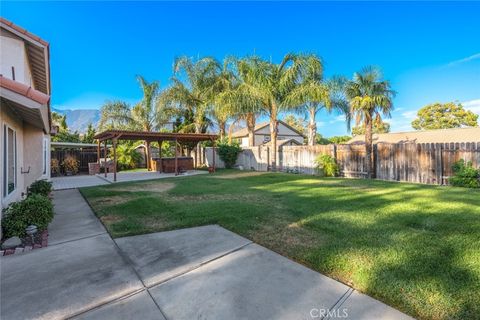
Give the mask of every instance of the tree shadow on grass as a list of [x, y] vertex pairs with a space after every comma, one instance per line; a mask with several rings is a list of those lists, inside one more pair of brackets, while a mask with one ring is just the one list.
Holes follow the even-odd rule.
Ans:
[[[474, 319], [480, 317], [480, 261], [474, 259], [472, 252], [480, 247], [480, 199], [475, 198], [476, 193], [465, 196], [465, 192], [424, 186], [367, 182], [369, 188], [390, 187], [394, 189], [383, 192], [363, 192], [357, 188], [334, 182], [335, 192], [322, 192], [332, 187], [332, 183], [327, 187], [321, 183], [303, 187], [300, 181], [281, 182], [267, 188], [263, 186], [253, 186], [263, 192], [284, 195], [286, 205], [295, 208], [287, 219], [277, 223], [276, 231], [279, 235], [293, 223], [313, 233], [322, 234], [323, 242], [313, 243], [311, 247], [298, 251], [273, 244], [275, 236], [267, 237], [267, 246], [273, 245], [276, 249], [313, 268], [336, 278], [411, 315], [424, 319]], [[353, 185], [362, 185], [361, 181], [355, 181]], [[311, 188], [316, 188], [319, 192], [312, 192]], [[450, 202], [455, 200], [453, 207]]]

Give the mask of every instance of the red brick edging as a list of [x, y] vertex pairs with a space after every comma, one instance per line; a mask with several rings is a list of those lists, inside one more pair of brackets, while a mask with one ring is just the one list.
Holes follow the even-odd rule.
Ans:
[[48, 230], [44, 230], [41, 235], [41, 244], [34, 244], [33, 246], [17, 247], [12, 249], [0, 250], [0, 256], [3, 256], [15, 254], [26, 252], [36, 249], [46, 247], [48, 246]]

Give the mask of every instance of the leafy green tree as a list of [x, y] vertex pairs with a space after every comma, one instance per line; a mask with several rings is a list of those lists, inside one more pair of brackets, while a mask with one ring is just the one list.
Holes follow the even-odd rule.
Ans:
[[307, 124], [305, 120], [299, 117], [297, 117], [292, 114], [287, 114], [283, 120], [287, 124], [303, 134], [304, 136], [307, 132]]
[[328, 139], [324, 137], [319, 133], [316, 133], [316, 144], [323, 145], [327, 145], [331, 143], [332, 142]]
[[445, 104], [439, 103], [430, 104], [420, 109], [417, 114], [417, 118], [412, 123], [412, 127], [417, 130], [444, 129], [466, 127], [474, 127], [478, 126], [478, 115], [468, 110], [465, 110], [463, 106], [459, 103], [450, 102]]
[[100, 131], [111, 130], [130, 130], [134, 128], [133, 118], [132, 117], [130, 105], [125, 102], [119, 101], [114, 101], [112, 102], [107, 102], [101, 107], [100, 112], [100, 119], [98, 127]]
[[68, 129], [66, 119], [66, 115], [62, 115], [56, 112], [52, 112], [51, 115], [53, 124], [59, 127], [59, 129], [67, 130]]
[[382, 75], [379, 69], [374, 67], [366, 67], [360, 72], [354, 74], [353, 80], [346, 82], [345, 92], [350, 104], [350, 113], [355, 116], [357, 126], [363, 123], [365, 130], [366, 158], [366, 165], [367, 177], [370, 178], [373, 176], [373, 159], [372, 155], [373, 143], [373, 122], [381, 123], [381, 114], [390, 118], [390, 113], [393, 108], [393, 98], [395, 93], [391, 88], [389, 81], [384, 80]]
[[[373, 125], [372, 132], [375, 134], [386, 133], [390, 132], [390, 124], [387, 122], [381, 121], [379, 122], [374, 122]], [[365, 128], [363, 125], [359, 125], [352, 128], [352, 135], [354, 136], [361, 135], [365, 134]]]
[[52, 141], [57, 142], [72, 142], [76, 143], [81, 142], [80, 134], [77, 131], [73, 132], [73, 133], [68, 130], [64, 130], [60, 129], [58, 133], [54, 136], [52, 137]]
[[59, 127], [59, 130], [55, 136], [53, 136], [51, 140], [55, 142], [81, 142], [80, 135], [77, 131], [73, 132], [70, 131], [67, 125], [66, 116], [67, 115], [61, 115], [55, 112], [52, 112], [52, 120], [53, 124]]
[[87, 131], [83, 137], [82, 140], [83, 143], [94, 143], [94, 139], [93, 137], [95, 136], [96, 132], [95, 128], [94, 128], [92, 123], [89, 123], [87, 129]]
[[328, 138], [329, 142], [335, 144], [340, 144], [348, 142], [352, 137], [347, 135], [343, 136], [335, 136]]

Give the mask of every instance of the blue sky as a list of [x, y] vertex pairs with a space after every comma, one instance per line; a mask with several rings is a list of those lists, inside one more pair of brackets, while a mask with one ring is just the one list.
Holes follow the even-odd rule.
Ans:
[[[181, 2], [177, 3], [161, 2], [1, 2], [1, 15], [51, 43], [52, 105], [58, 108], [99, 108], [106, 99], [122, 99], [133, 103], [142, 96], [134, 76], [140, 74], [151, 80], [159, 80], [162, 86], [168, 86], [174, 57], [181, 55], [198, 56], [214, 56], [219, 59], [231, 54], [242, 56], [254, 53], [278, 62], [285, 53], [292, 51], [317, 53], [324, 59], [326, 76], [343, 75], [349, 77], [364, 66], [373, 64], [381, 67], [397, 92], [391, 121], [393, 131], [410, 130], [410, 122], [418, 109], [428, 103], [454, 101], [464, 102], [468, 108], [480, 115], [480, 2], [301, 2]], [[326, 136], [346, 134], [346, 128], [340, 116], [321, 113], [317, 119], [320, 132]]]

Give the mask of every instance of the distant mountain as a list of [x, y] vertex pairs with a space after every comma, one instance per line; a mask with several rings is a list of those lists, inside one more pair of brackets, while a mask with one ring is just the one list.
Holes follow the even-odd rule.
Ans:
[[100, 119], [100, 111], [93, 109], [86, 109], [64, 110], [53, 108], [52, 107], [52, 111], [66, 116], [67, 124], [71, 131], [77, 131], [81, 133], [87, 132], [86, 131], [89, 123], [91, 123], [96, 127]]

